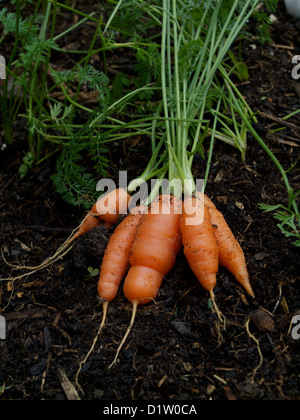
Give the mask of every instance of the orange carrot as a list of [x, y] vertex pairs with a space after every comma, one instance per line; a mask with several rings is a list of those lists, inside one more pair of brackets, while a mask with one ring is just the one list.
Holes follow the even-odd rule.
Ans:
[[101, 220], [111, 225], [115, 224], [118, 220], [120, 214], [127, 214], [128, 207], [131, 197], [125, 189], [121, 188], [112, 191], [100, 199], [96, 204], [96, 209], [99, 216]]
[[120, 214], [126, 214], [131, 196], [123, 188], [114, 190], [102, 197], [96, 202], [92, 208], [88, 213], [79, 228], [77, 232], [71, 238], [70, 242], [72, 242], [79, 237], [86, 233], [91, 229], [98, 226], [101, 222], [101, 221], [105, 222], [107, 227], [110, 227], [115, 224], [118, 220]]
[[139, 265], [131, 267], [126, 278], [124, 286], [124, 293], [128, 301], [129, 301], [134, 305], [142, 304], [146, 304], [150, 302], [155, 299], [163, 281], [163, 274], [158, 271], [151, 268], [144, 266]]
[[250, 283], [250, 279], [245, 258], [244, 253], [239, 243], [236, 239], [234, 235], [221, 212], [217, 210], [215, 206], [209, 198], [205, 195], [205, 204], [209, 209], [211, 220], [216, 238], [218, 242], [220, 253], [219, 262], [220, 260], [220, 265], [226, 268], [234, 275], [236, 279], [245, 289], [250, 296], [255, 297], [253, 290]]
[[100, 275], [98, 285], [98, 292], [101, 299], [105, 301], [111, 302], [116, 296], [121, 282], [129, 266], [129, 258], [135, 234], [145, 208], [141, 206], [132, 210], [130, 214], [121, 222], [112, 235], [110, 239], [102, 262]]
[[130, 257], [130, 268], [124, 284], [124, 293], [126, 297], [133, 305], [133, 311], [131, 321], [126, 333], [119, 347], [114, 360], [110, 367], [112, 367], [116, 362], [121, 349], [131, 331], [136, 315], [137, 308], [139, 304], [145, 304], [155, 299], [164, 278], [174, 266], [176, 261], [176, 257], [181, 247], [180, 226], [179, 227], [180, 217], [179, 210], [181, 201], [174, 197], [169, 195], [162, 195], [150, 205], [149, 213], [143, 215], [137, 230]]
[[[143, 304], [147, 303], [156, 297], [158, 291], [163, 278], [174, 267], [177, 255], [181, 247], [181, 241], [179, 223], [180, 219], [179, 208], [180, 202], [177, 198], [168, 195], [164, 195], [152, 203], [148, 214], [144, 215], [137, 230], [135, 240], [133, 244], [130, 259], [131, 268], [125, 281], [124, 289], [125, 295], [132, 304], [135, 300], [138, 304]], [[143, 294], [142, 288], [142, 283], [146, 286]], [[156, 285], [152, 290], [151, 285]], [[140, 269], [141, 276], [138, 275]], [[149, 286], [147, 283], [148, 278]], [[151, 291], [152, 293], [146, 294]]]
[[184, 202], [183, 213], [181, 217], [180, 224], [184, 249], [184, 253], [189, 263], [190, 267], [203, 288], [209, 292], [211, 297], [212, 302], [220, 320], [224, 320], [215, 302], [214, 289], [217, 282], [217, 276], [219, 265], [219, 250], [217, 241], [213, 231], [213, 228], [211, 223], [209, 209], [204, 204], [204, 200], [197, 197], [189, 197]]

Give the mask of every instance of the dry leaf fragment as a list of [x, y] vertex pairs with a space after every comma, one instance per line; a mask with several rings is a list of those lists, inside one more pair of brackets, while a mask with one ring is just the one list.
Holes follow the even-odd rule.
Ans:
[[240, 202], [236, 202], [236, 206], [241, 210], [244, 210], [245, 208], [244, 204]]

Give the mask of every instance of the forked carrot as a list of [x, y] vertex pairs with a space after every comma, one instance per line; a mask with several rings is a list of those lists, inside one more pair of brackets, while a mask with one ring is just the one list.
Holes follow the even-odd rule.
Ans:
[[143, 215], [137, 230], [130, 257], [130, 268], [124, 284], [124, 293], [126, 297], [132, 304], [133, 310], [130, 324], [122, 341], [118, 349], [114, 360], [110, 367], [116, 364], [120, 352], [130, 333], [135, 320], [138, 305], [147, 304], [155, 299], [164, 278], [175, 265], [177, 255], [181, 247], [180, 226], [179, 227], [180, 216], [179, 211], [181, 203], [179, 199], [169, 195], [162, 195], [151, 204], [148, 214]]
[[217, 241], [213, 231], [213, 228], [211, 223], [209, 210], [204, 204], [204, 200], [198, 197], [190, 197], [185, 199], [183, 211], [181, 218], [180, 223], [184, 253], [194, 274], [204, 289], [210, 293], [211, 299], [215, 310], [220, 320], [224, 323], [224, 318], [217, 306], [215, 300], [214, 289], [217, 283], [217, 276], [219, 265], [219, 250]]
[[244, 253], [240, 245], [227, 223], [222, 213], [218, 210], [210, 199], [205, 195], [204, 201], [209, 210], [213, 227], [214, 233], [218, 242], [220, 254], [219, 259], [220, 265], [226, 268], [234, 275], [236, 279], [245, 289], [251, 297], [255, 297], [251, 284]]

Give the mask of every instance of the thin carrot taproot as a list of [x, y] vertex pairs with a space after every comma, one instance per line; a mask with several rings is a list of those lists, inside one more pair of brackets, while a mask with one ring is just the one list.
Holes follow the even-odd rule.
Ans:
[[255, 297], [251, 284], [244, 253], [240, 245], [226, 221], [224, 217], [209, 198], [205, 195], [204, 200], [205, 204], [209, 209], [211, 220], [215, 236], [218, 242], [220, 254], [219, 255], [219, 259], [220, 265], [226, 268], [234, 275], [236, 279], [245, 289], [251, 297]]
[[180, 200], [173, 196], [167, 195], [162, 195], [152, 203], [148, 212], [142, 216], [141, 221], [137, 229], [130, 257], [130, 267], [124, 285], [124, 293], [128, 301], [132, 304], [133, 310], [130, 324], [122, 341], [118, 349], [114, 360], [109, 368], [115, 365], [121, 350], [129, 335], [134, 324], [138, 305], [143, 305], [153, 301], [156, 297], [164, 278], [175, 265], [177, 255], [180, 250], [181, 246], [180, 225]]
[[211, 222], [209, 210], [204, 204], [204, 200], [197, 197], [189, 197], [184, 200], [184, 205], [180, 223], [184, 253], [193, 272], [203, 288], [209, 292], [215, 310], [220, 320], [224, 323], [224, 318], [217, 306], [215, 300], [214, 289], [217, 283], [217, 275], [219, 267], [219, 250], [218, 243], [214, 234]]

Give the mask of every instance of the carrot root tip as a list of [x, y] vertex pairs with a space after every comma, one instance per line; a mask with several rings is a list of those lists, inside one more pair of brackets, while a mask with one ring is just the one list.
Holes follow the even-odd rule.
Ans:
[[107, 314], [108, 306], [109, 302], [104, 300], [103, 305], [103, 311], [102, 320], [99, 329], [95, 338], [89, 351], [83, 360], [80, 362], [78, 370], [76, 374], [76, 379], [75, 384], [82, 394], [84, 394], [83, 390], [79, 383], [79, 376], [81, 371], [83, 367], [94, 350], [95, 347], [99, 337], [102, 332], [103, 328], [104, 330]]

